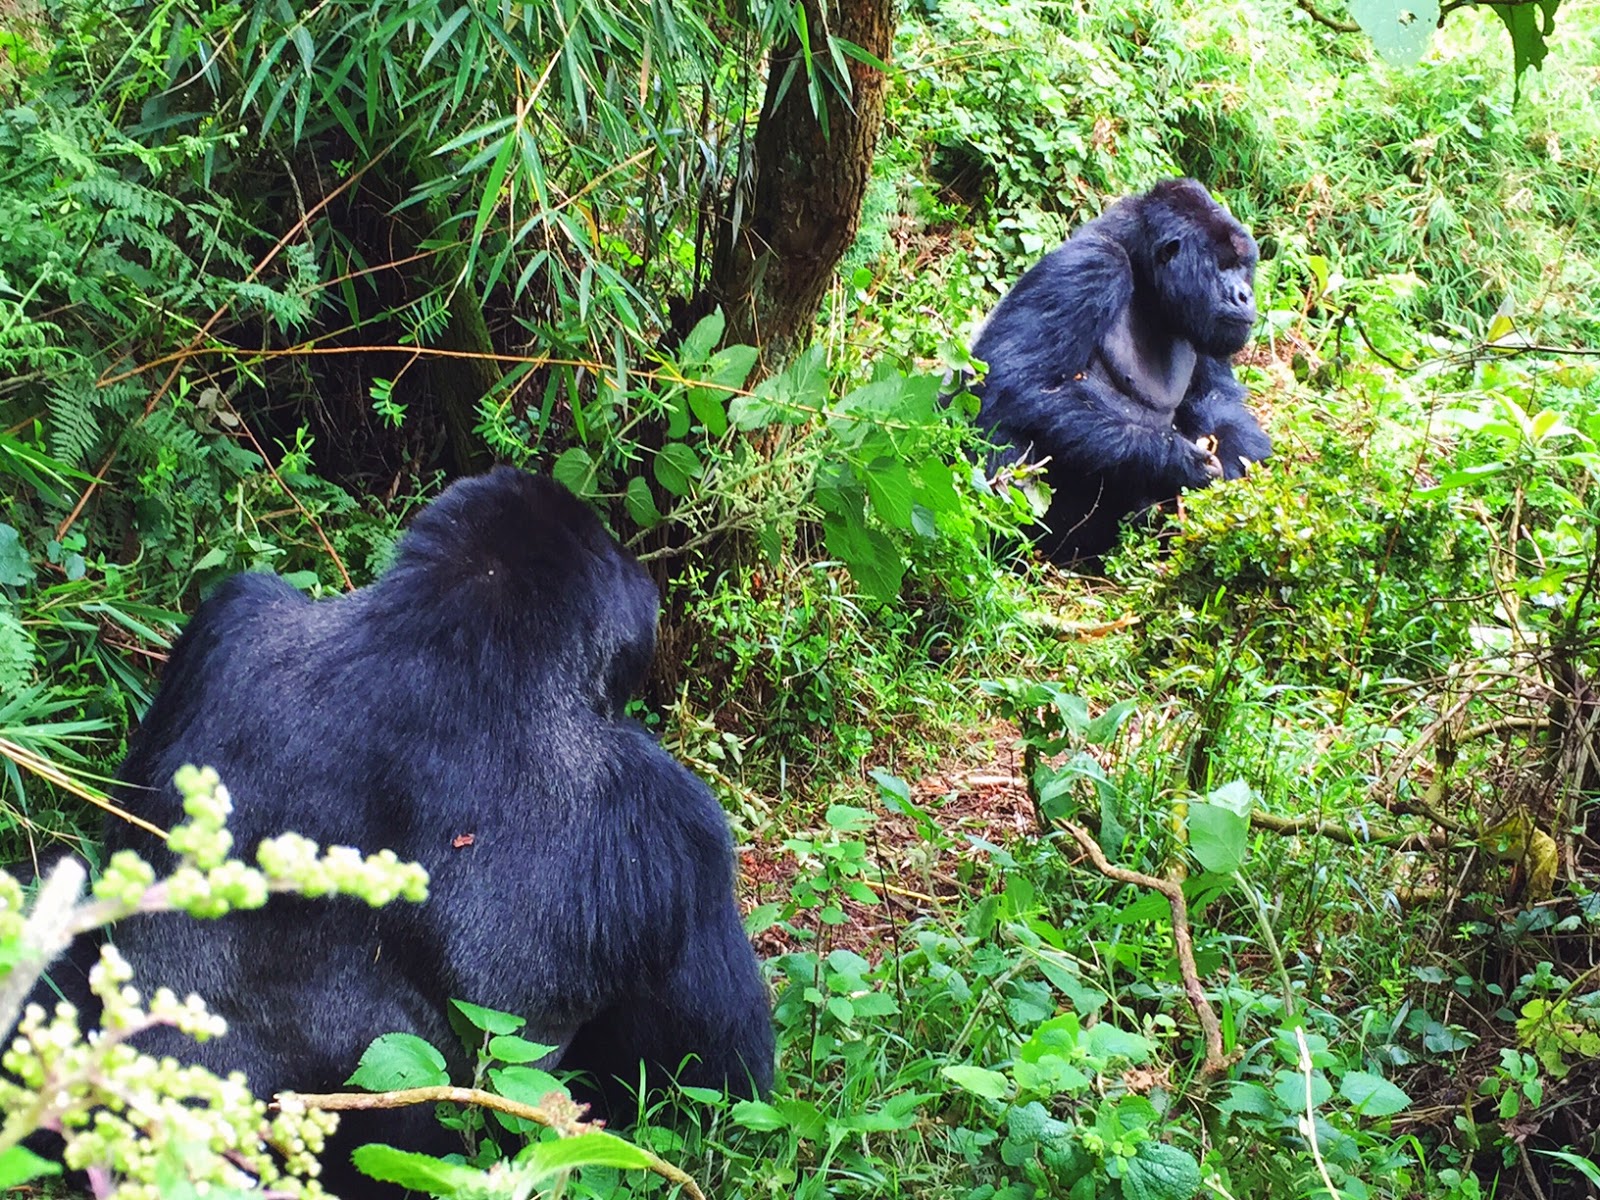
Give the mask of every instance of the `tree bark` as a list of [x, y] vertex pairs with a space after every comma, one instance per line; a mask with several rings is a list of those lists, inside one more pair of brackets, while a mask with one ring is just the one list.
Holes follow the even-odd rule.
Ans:
[[803, 0], [812, 63], [827, 115], [826, 131], [813, 109], [803, 48], [797, 38], [771, 52], [764, 104], [754, 139], [752, 196], [746, 221], [736, 225], [732, 198], [723, 217], [708, 292], [727, 318], [726, 341], [760, 346], [765, 369], [773, 369], [805, 344], [839, 261], [856, 236], [883, 113], [886, 79], [882, 69], [847, 57], [849, 94], [843, 96], [829, 37], [852, 43], [882, 62], [889, 60], [895, 25], [894, 0]]

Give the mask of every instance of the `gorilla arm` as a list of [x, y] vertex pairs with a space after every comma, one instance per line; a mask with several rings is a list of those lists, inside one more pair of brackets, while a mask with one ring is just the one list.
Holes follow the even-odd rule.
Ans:
[[1215, 454], [1220, 461], [1224, 478], [1231, 480], [1243, 476], [1248, 466], [1269, 458], [1272, 452], [1272, 442], [1243, 402], [1248, 393], [1238, 381], [1228, 361], [1214, 356], [1199, 355], [1189, 392], [1175, 414], [1176, 427], [1187, 441], [1209, 436], [1216, 438]]
[[624, 721], [616, 727], [630, 767], [616, 779], [605, 804], [634, 834], [611, 847], [625, 867], [609, 871], [611, 910], [618, 941], [577, 967], [568, 961], [563, 983], [597, 997], [609, 994], [608, 1006], [580, 1029], [560, 1065], [590, 1073], [611, 1112], [627, 1111], [627, 1085], [637, 1086], [641, 1059], [653, 1084], [669, 1075], [684, 1084], [728, 1089], [746, 1098], [771, 1088], [775, 1052], [769, 1000], [734, 900], [734, 850], [722, 810], [704, 784], [658, 747], [647, 733]]
[[1132, 269], [1126, 252], [1115, 242], [1091, 233], [1081, 233], [1030, 268], [1006, 294], [980, 330], [972, 348], [975, 356], [989, 365], [982, 388], [983, 406], [979, 422], [991, 428], [1025, 424], [1034, 406], [1052, 404], [1053, 389], [1088, 371], [1098, 349], [1126, 310], [1133, 295]]

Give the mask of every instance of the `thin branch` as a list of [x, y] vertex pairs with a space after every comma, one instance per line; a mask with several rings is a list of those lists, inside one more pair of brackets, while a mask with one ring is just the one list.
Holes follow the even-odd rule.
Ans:
[[1328, 16], [1316, 8], [1312, 0], [1296, 0], [1297, 6], [1301, 9], [1317, 23], [1335, 32], [1344, 34], [1361, 32], [1361, 27], [1354, 22], [1341, 20]]
[[1548, 728], [1551, 722], [1547, 716], [1520, 716], [1512, 715], [1474, 725], [1454, 736], [1453, 740], [1458, 744], [1475, 740], [1492, 734], [1509, 732], [1517, 729], [1536, 730]]
[[1108, 621], [1078, 621], [1064, 618], [1055, 613], [1033, 610], [1020, 612], [1018, 619], [1024, 626], [1065, 639], [1088, 640], [1120, 631], [1139, 623], [1141, 619], [1137, 614], [1129, 613]]
[[[281, 1108], [286, 1102], [326, 1111], [345, 1111], [391, 1109], [423, 1104], [451, 1103], [478, 1106], [521, 1118], [566, 1134], [598, 1127], [589, 1123], [567, 1120], [540, 1106], [526, 1104], [481, 1089], [450, 1086], [435, 1086], [404, 1089], [379, 1093], [340, 1093], [316, 1094], [293, 1092], [280, 1093], [274, 1105]], [[707, 1200], [691, 1176], [635, 1143], [634, 1148], [649, 1159], [647, 1169], [680, 1186], [691, 1200]]]
[[1298, 1048], [1297, 1065], [1304, 1083], [1305, 1115], [1300, 1122], [1301, 1131], [1305, 1138], [1323, 1183], [1331, 1200], [1343, 1200], [1343, 1195], [1334, 1185], [1321, 1152], [1316, 1124], [1313, 1067], [1310, 1050], [1302, 1027], [1297, 1025], [1294, 1030]]
[[1059, 825], [1068, 832], [1100, 873], [1111, 880], [1157, 891], [1167, 898], [1171, 913], [1175, 951], [1186, 995], [1201, 1027], [1205, 1048], [1205, 1058], [1200, 1071], [1201, 1079], [1210, 1080], [1224, 1075], [1231, 1061], [1224, 1052], [1219, 1021], [1204, 991], [1195, 961], [1186, 901], [1179, 882], [1153, 876], [1111, 864], [1093, 837], [1084, 829], [1073, 822], [1062, 820]]
[[1250, 814], [1251, 827], [1286, 836], [1312, 835], [1353, 847], [1364, 846], [1385, 846], [1400, 852], [1408, 852], [1439, 848], [1448, 841], [1448, 837], [1438, 832], [1429, 833], [1388, 831], [1364, 836], [1343, 825], [1319, 821], [1315, 818], [1285, 818], [1254, 810]]

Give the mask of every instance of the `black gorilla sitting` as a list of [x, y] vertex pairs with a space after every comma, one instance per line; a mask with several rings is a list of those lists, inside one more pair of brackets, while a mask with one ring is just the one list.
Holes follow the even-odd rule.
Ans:
[[[750, 1095], [771, 1086], [774, 1052], [767, 994], [735, 903], [732, 847], [724, 814], [706, 787], [621, 712], [653, 656], [658, 603], [655, 586], [588, 508], [554, 482], [507, 468], [456, 483], [416, 517], [389, 572], [368, 588], [315, 604], [272, 575], [237, 575], [204, 602], [175, 646], [161, 686], [120, 773], [122, 803], [164, 827], [182, 819], [172, 773], [185, 762], [215, 766], [233, 796], [235, 845], [248, 856], [261, 838], [291, 829], [326, 843], [392, 849], [430, 871], [430, 900], [372, 910], [358, 901], [271, 900], [265, 909], [206, 923], [168, 915], [129, 918], [112, 932], [143, 987], [199, 992], [230, 1024], [227, 1037], [201, 1045], [156, 1033], [138, 1044], [222, 1071], [244, 1069], [257, 1092], [338, 1090], [374, 1036], [405, 1030], [450, 1050], [447, 1001], [454, 997], [527, 1017], [526, 1037], [559, 1047], [559, 1066], [592, 1071], [604, 1110], [622, 1117], [642, 1059], [652, 1074]], [[443, 1150], [430, 1110], [369, 1116], [344, 1138]], [[107, 848], [133, 847], [163, 867], [172, 859], [155, 839], [113, 820]]]
[[1052, 496], [1039, 549], [1058, 564], [1096, 558], [1115, 546], [1121, 520], [1175, 498], [1180, 490], [1242, 475], [1247, 464], [1269, 457], [1272, 444], [1242, 402], [1246, 394], [1228, 360], [1246, 344], [1257, 315], [1252, 288], [1258, 248], [1249, 233], [1191, 179], [1163, 181], [1146, 194], [1121, 199], [1024, 274], [984, 323], [972, 350], [989, 368], [981, 386], [979, 423], [1003, 448], [993, 465], [1050, 459], [1045, 469]]

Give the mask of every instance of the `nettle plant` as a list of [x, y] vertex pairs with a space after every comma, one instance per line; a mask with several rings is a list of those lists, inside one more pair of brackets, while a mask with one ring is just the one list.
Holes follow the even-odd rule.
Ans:
[[[974, 438], [965, 407], [942, 401], [940, 376], [902, 373], [883, 363], [870, 381], [834, 399], [832, 375], [821, 347], [805, 349], [781, 371], [748, 386], [760, 356], [755, 346], [718, 347], [726, 325], [719, 311], [700, 321], [671, 359], [646, 372], [616, 371], [599, 385], [599, 396], [585, 408], [573, 408], [572, 445], [555, 460], [551, 473], [579, 496], [618, 504], [639, 532], [627, 541], [639, 550], [655, 528], [670, 527], [673, 546], [694, 548], [730, 534], [751, 535], [767, 559], [776, 562], [802, 522], [820, 524], [827, 552], [845, 565], [863, 594], [883, 604], [896, 598], [909, 563], [939, 544], [971, 549], [986, 544], [990, 528], [1010, 528], [1023, 516], [1015, 501], [995, 493], [969, 454]], [[509, 418], [490, 411], [481, 429], [498, 452], [519, 461], [533, 458], [539, 430]]]

